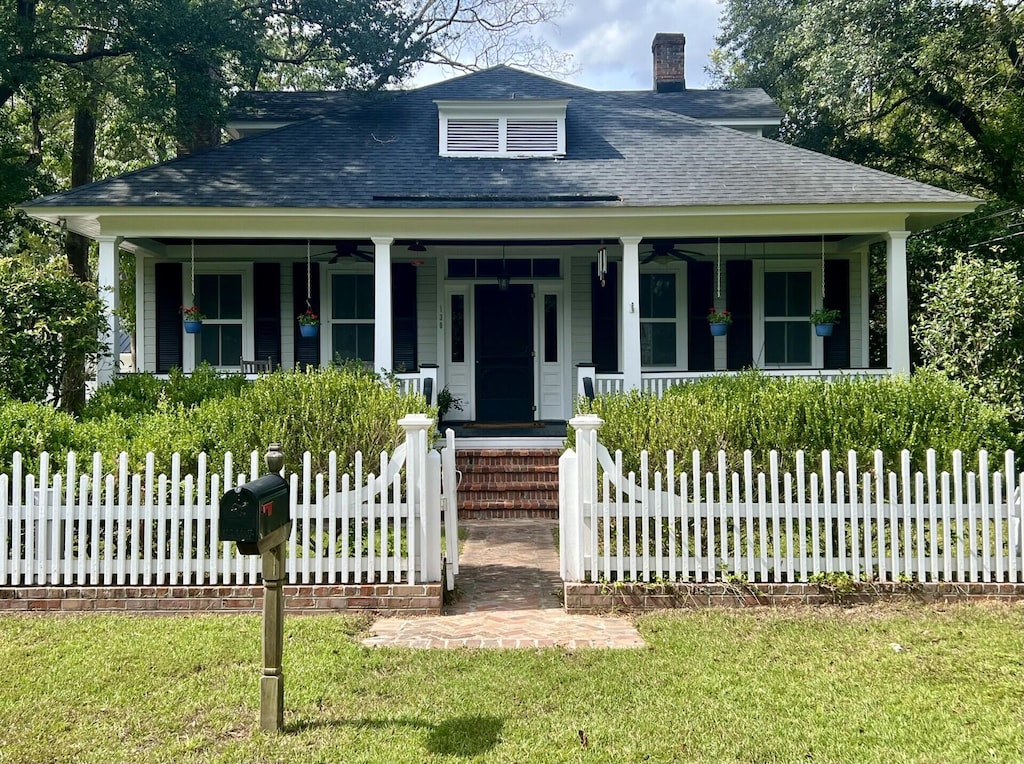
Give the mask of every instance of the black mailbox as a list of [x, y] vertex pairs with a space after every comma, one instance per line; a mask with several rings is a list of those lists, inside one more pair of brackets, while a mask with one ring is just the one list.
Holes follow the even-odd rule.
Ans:
[[260, 554], [283, 542], [290, 533], [289, 484], [277, 474], [268, 474], [226, 492], [221, 498], [219, 514], [219, 536], [221, 541], [235, 541], [241, 554]]

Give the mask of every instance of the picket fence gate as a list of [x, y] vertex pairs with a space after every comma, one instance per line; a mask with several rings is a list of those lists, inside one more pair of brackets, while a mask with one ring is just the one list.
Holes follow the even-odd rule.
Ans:
[[[258, 451], [250, 455], [248, 472], [236, 472], [231, 453], [225, 455], [222, 473], [210, 472], [206, 454], [199, 454], [197, 475], [181, 475], [179, 454], [172, 455], [171, 475], [155, 474], [153, 453], [148, 455], [144, 473], [129, 473], [127, 454], [120, 454], [116, 473], [104, 474], [99, 453], [82, 472], [75, 453], [68, 454], [64, 472], [52, 472], [48, 453], [40, 455], [38, 474], [23, 474], [22, 455], [15, 453], [11, 474], [0, 474], [0, 586], [184, 585], [259, 584], [259, 556], [239, 555], [234, 543], [218, 541], [219, 500], [222, 494], [264, 472]], [[310, 452], [304, 453], [302, 473], [287, 476], [293, 527], [286, 549], [289, 584], [410, 583], [441, 582], [443, 561], [447, 561], [447, 585], [452, 589], [458, 568], [457, 489], [452, 432], [439, 452], [428, 447], [427, 430], [432, 421], [423, 415], [401, 419], [407, 438], [392, 454], [380, 453], [378, 466], [365, 464], [362, 453], [356, 453], [353, 474], [338, 474], [337, 455], [331, 451], [327, 473], [312, 474]]]
[[647, 451], [642, 453], [640, 476], [623, 472], [621, 451], [612, 456], [596, 437], [602, 420], [590, 414], [570, 420], [576, 432], [576, 449], [565, 452], [560, 459], [560, 544], [562, 577], [568, 581], [804, 582], [832, 574], [847, 574], [855, 580], [896, 583], [931, 582], [1024, 582], [1024, 527], [1021, 494], [1024, 474], [1016, 475], [1013, 451], [1003, 454], [1003, 471], [991, 471], [987, 452], [978, 453], [977, 471], [966, 469], [961, 452], [954, 452], [950, 471], [939, 471], [934, 450], [927, 451], [925, 472], [911, 470], [910, 453], [903, 450], [899, 471], [886, 470], [880, 450], [865, 469], [851, 450], [837, 469], [828, 451], [822, 452], [819, 472], [797, 451], [794, 472], [780, 473], [778, 454], [771, 452], [768, 473], [753, 471], [750, 451], [745, 452], [743, 472], [729, 471], [725, 453], [720, 451], [711, 469], [703, 468], [700, 452], [693, 451], [689, 466], [666, 452], [666, 474], [649, 472]]

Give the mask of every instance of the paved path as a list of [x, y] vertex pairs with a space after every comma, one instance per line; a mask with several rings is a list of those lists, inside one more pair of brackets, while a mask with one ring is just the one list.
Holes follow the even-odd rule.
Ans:
[[370, 636], [362, 641], [367, 646], [395, 646], [429, 648], [477, 647], [493, 648], [578, 647], [635, 648], [646, 645], [630, 621], [619, 616], [566, 615], [562, 607], [557, 545], [554, 536], [557, 521], [538, 519], [463, 520], [469, 534], [464, 546], [457, 583], [458, 599], [438, 617], [382, 618], [373, 623]]

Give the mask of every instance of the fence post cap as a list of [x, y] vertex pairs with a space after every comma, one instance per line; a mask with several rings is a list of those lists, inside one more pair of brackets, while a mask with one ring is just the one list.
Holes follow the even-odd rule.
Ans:
[[398, 425], [408, 432], [419, 430], [426, 430], [434, 423], [434, 419], [423, 413], [414, 413], [406, 416], [398, 421]]
[[580, 414], [569, 420], [568, 424], [578, 430], [594, 430], [598, 429], [604, 424], [604, 420], [599, 416], [595, 414]]

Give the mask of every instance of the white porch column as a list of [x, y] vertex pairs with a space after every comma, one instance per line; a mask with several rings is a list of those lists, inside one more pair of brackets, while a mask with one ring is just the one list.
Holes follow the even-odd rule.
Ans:
[[624, 375], [624, 390], [639, 389], [641, 384], [640, 308], [639, 257], [639, 243], [643, 237], [623, 237], [619, 239], [623, 246], [622, 291], [622, 355], [621, 364]]
[[135, 352], [135, 372], [147, 370], [145, 364], [146, 342], [145, 321], [146, 317], [145, 308], [145, 287], [144, 274], [146, 258], [142, 253], [135, 253], [135, 289], [136, 299], [134, 348]]
[[887, 365], [893, 374], [909, 374], [910, 370], [908, 283], [906, 244], [909, 231], [891, 231], [886, 234], [887, 242], [886, 265], [887, 313]]
[[391, 261], [391, 246], [394, 238], [374, 237], [372, 239], [375, 248], [374, 261], [374, 371], [379, 372], [383, 371], [390, 372], [393, 368], [392, 348], [393, 338], [392, 314]]
[[114, 236], [98, 236], [98, 266], [97, 277], [99, 296], [105, 306], [106, 318], [98, 333], [100, 342], [107, 348], [101, 351], [97, 361], [97, 385], [103, 385], [112, 381], [119, 367], [119, 320], [116, 313], [119, 307], [118, 249], [121, 238]]

